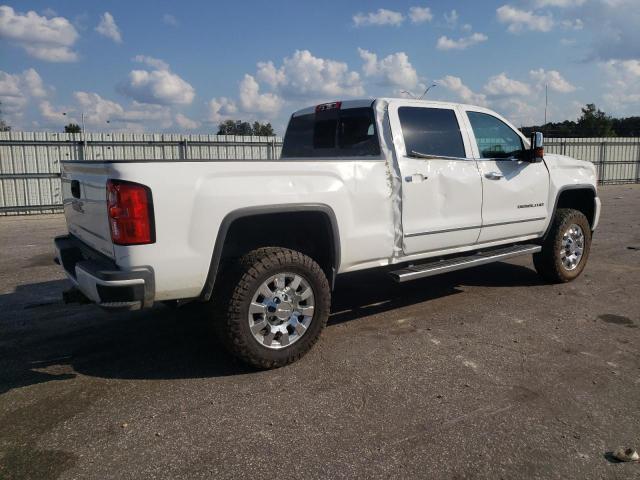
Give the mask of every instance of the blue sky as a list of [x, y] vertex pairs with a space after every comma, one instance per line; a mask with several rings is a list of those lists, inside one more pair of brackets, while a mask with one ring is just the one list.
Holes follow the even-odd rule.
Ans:
[[215, 133], [217, 123], [227, 118], [271, 121], [281, 134], [291, 112], [306, 105], [343, 98], [360, 97], [420, 95], [427, 85], [437, 84], [429, 93], [430, 98], [486, 105], [506, 115], [516, 124], [542, 123], [544, 112], [544, 84], [549, 88], [549, 120], [575, 119], [582, 105], [593, 102], [609, 113], [622, 116], [640, 115], [640, 1], [636, 0], [364, 1], [247, 1], [243, 2], [185, 1], [100, 1], [47, 0], [0, 3], [0, 99], [5, 120], [19, 130], [60, 130], [69, 120], [78, 121], [84, 111], [88, 131], [126, 131]]

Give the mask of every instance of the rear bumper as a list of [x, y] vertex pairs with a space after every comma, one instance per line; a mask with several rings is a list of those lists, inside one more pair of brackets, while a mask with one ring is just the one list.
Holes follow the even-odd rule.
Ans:
[[113, 261], [92, 249], [72, 235], [55, 237], [56, 262], [61, 265], [69, 278], [85, 296], [101, 307], [115, 309], [128, 309], [132, 310], [149, 307], [153, 304], [155, 291], [153, 270], [149, 267], [143, 267], [125, 271], [119, 268]]

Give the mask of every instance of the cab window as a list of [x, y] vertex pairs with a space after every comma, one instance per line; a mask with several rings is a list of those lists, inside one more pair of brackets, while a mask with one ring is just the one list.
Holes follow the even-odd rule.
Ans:
[[468, 111], [467, 115], [471, 124], [481, 158], [490, 158], [494, 159], [509, 158], [515, 156], [523, 150], [523, 145], [521, 137], [511, 128], [502, 121], [495, 117], [485, 113]]
[[407, 155], [418, 154], [460, 158], [466, 156], [462, 137], [457, 119], [453, 109], [414, 107], [399, 107], [398, 113], [404, 139]]

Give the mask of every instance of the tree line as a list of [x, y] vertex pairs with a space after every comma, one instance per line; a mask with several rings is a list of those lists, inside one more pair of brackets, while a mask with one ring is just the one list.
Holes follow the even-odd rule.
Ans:
[[580, 117], [575, 121], [566, 120], [562, 122], [549, 122], [543, 125], [530, 126], [521, 128], [521, 131], [527, 136], [536, 131], [541, 131], [545, 136], [562, 137], [636, 137], [640, 136], [640, 116], [635, 116], [624, 118], [615, 118], [598, 109], [595, 104], [588, 104], [581, 109], [582, 113]]

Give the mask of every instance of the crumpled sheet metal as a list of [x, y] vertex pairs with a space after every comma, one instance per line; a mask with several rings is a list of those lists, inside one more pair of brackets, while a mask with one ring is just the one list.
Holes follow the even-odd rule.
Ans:
[[390, 191], [390, 199], [392, 204], [393, 222], [393, 236], [394, 240], [393, 245], [393, 257], [398, 257], [404, 255], [404, 238], [402, 224], [402, 179], [397, 158], [390, 126], [388, 107], [388, 102], [384, 100], [377, 100], [374, 105], [376, 115], [377, 129], [381, 134], [381, 147], [383, 155], [386, 159], [387, 181]]

